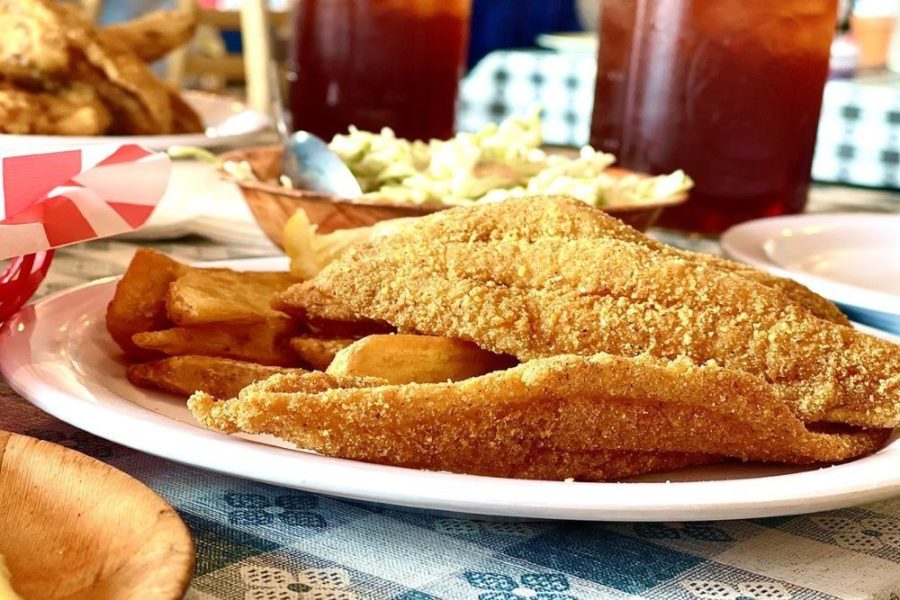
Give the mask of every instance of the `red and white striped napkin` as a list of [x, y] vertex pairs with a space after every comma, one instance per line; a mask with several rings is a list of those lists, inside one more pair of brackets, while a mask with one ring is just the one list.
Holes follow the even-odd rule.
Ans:
[[103, 145], [33, 154], [18, 154], [13, 151], [0, 151], [0, 260], [47, 250], [83, 241], [116, 235], [138, 229], [147, 221], [167, 188], [171, 166], [169, 159], [164, 153], [153, 153], [138, 145]]

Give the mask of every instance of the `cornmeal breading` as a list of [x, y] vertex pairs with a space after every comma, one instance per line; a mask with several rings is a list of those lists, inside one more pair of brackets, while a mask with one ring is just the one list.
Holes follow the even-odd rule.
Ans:
[[[601, 352], [631, 357], [645, 353], [671, 360], [685, 355], [697, 365], [714, 360], [724, 367], [756, 375], [772, 385], [798, 416], [806, 422], [833, 421], [872, 427], [900, 426], [900, 347], [815, 315], [828, 311], [803, 288], [759, 277], [687, 254], [658, 248], [655, 243], [629, 240], [615, 220], [579, 202], [555, 197], [514, 199], [497, 204], [455, 209], [424, 218], [404, 232], [352, 248], [313, 279], [288, 290], [278, 303], [284, 307], [313, 294], [334, 298], [357, 317], [384, 321], [402, 330], [465, 339], [495, 353], [510, 354], [522, 360], [566, 354], [593, 355]], [[316, 303], [303, 308], [316, 317]]]
[[765, 382], [749, 374], [709, 365], [697, 367], [685, 359], [669, 362], [646, 356], [630, 358], [602, 354], [591, 357], [561, 356], [535, 360], [517, 367], [454, 383], [385, 385], [382, 380], [330, 376], [326, 374], [279, 375], [241, 390], [237, 398], [219, 402], [208, 394], [196, 393], [188, 402], [196, 418], [207, 427], [229, 432], [268, 433], [321, 453], [347, 458], [421, 468], [472, 471], [473, 465], [521, 464], [537, 452], [556, 451], [580, 453], [606, 450], [723, 455], [741, 459], [805, 463], [845, 460], [874, 451], [886, 441], [887, 431], [844, 428], [829, 432], [811, 429], [798, 420]]

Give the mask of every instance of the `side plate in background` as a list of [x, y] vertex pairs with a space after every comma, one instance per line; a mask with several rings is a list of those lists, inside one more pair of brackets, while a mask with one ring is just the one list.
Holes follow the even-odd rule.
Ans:
[[900, 215], [850, 213], [820, 215], [812, 214], [769, 218], [750, 221], [731, 228], [722, 235], [721, 244], [727, 255], [734, 259], [781, 276], [792, 278], [841, 306], [852, 319], [895, 333], [900, 333]]

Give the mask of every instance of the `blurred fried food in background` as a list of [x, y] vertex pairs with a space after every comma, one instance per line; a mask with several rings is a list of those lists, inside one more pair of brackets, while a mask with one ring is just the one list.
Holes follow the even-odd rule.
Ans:
[[192, 37], [195, 26], [193, 15], [187, 10], [154, 13], [132, 22], [97, 30], [79, 14], [75, 7], [46, 0], [0, 0], [0, 32], [4, 41], [0, 48], [0, 133], [66, 135], [147, 135], [202, 132], [203, 125], [199, 117], [174, 88], [159, 79], [146, 64], [163, 56]]
[[56, 93], [36, 92], [20, 89], [6, 83], [0, 83], [0, 131], [15, 134], [61, 135], [100, 135], [108, 129], [112, 121], [112, 115], [91, 87], [78, 84]]
[[99, 30], [97, 34], [103, 44], [117, 52], [131, 52], [147, 63], [152, 63], [164, 57], [170, 52], [191, 40], [196, 29], [196, 21], [192, 12], [187, 10], [174, 10], [170, 11], [155, 11], [131, 21], [114, 24]]

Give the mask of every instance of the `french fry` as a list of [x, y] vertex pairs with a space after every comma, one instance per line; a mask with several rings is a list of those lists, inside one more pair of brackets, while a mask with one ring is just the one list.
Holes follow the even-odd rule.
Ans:
[[102, 43], [118, 51], [127, 50], [134, 53], [143, 61], [149, 63], [157, 61], [176, 48], [185, 44], [192, 38], [196, 28], [196, 19], [191, 10], [174, 10], [172, 11], [155, 11], [133, 20], [103, 28], [98, 31], [98, 36]]
[[321, 338], [301, 336], [290, 339], [291, 348], [295, 351], [302, 361], [316, 370], [326, 370], [338, 352], [356, 341], [356, 338]]
[[290, 369], [218, 357], [193, 355], [167, 357], [163, 359], [129, 366], [127, 373], [128, 380], [138, 386], [152, 389], [156, 389], [187, 397], [196, 391], [204, 391], [211, 394], [223, 396], [232, 396], [251, 383], [265, 379], [274, 374], [287, 372], [302, 373], [303, 369]]
[[166, 303], [166, 307], [171, 320], [178, 325], [187, 326], [224, 322], [251, 323], [280, 318], [284, 315], [269, 307], [272, 297], [278, 292], [284, 291], [299, 280], [287, 272], [240, 272], [224, 269], [192, 269], [173, 282], [169, 288]]
[[134, 358], [145, 358], [157, 356], [156, 352], [141, 348], [133, 342], [132, 338], [135, 334], [162, 329], [170, 326], [171, 322], [166, 312], [166, 297], [170, 284], [187, 271], [187, 266], [163, 254], [150, 249], [142, 248], [137, 250], [126, 272], [117, 285], [114, 296], [107, 309], [106, 318], [107, 328], [111, 336], [127, 355]]
[[352, 245], [395, 233], [415, 222], [414, 218], [401, 218], [378, 222], [371, 226], [341, 229], [324, 234], [317, 234], [317, 226], [311, 224], [305, 211], [301, 209], [296, 211], [286, 223], [283, 232], [284, 249], [290, 260], [290, 271], [302, 279], [311, 279], [326, 266], [338, 258]]
[[373, 377], [383, 379], [392, 384], [421, 383], [438, 383], [463, 380], [508, 368], [516, 364], [515, 359], [483, 350], [469, 342], [444, 337], [398, 334], [372, 335], [357, 341], [337, 353], [326, 372], [334, 376]]
[[162, 330], [139, 333], [133, 337], [134, 343], [140, 348], [169, 355], [198, 355], [222, 357], [278, 366], [300, 366], [300, 359], [290, 347], [289, 340], [298, 334], [298, 325], [286, 318], [280, 318], [250, 324], [216, 323], [187, 327], [176, 327]]

